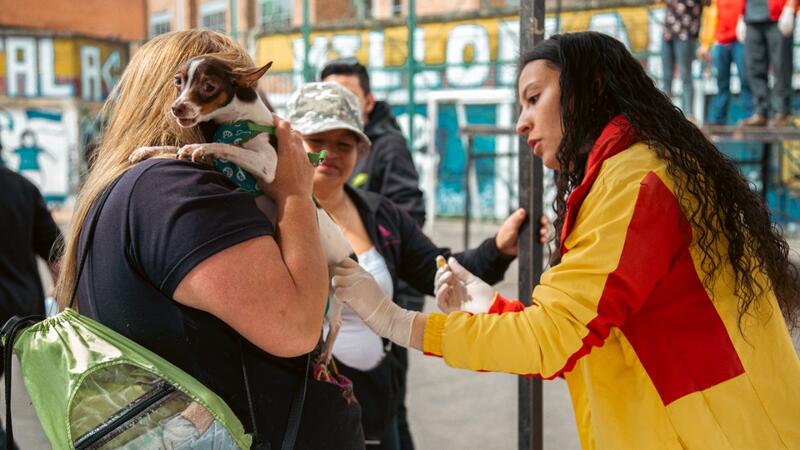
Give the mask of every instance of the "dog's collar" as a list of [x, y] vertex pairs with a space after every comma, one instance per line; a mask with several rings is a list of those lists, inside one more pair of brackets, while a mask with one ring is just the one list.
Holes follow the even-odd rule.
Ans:
[[[233, 145], [241, 145], [262, 133], [275, 135], [276, 127], [269, 125], [264, 125], [251, 121], [238, 121], [219, 124], [212, 140], [214, 142]], [[229, 161], [214, 158], [214, 166], [236, 185], [246, 191], [256, 196], [263, 194], [254, 177]], [[307, 153], [311, 165], [317, 166], [327, 157], [327, 151], [323, 150], [318, 153]]]
[[251, 121], [238, 121], [219, 124], [212, 140], [215, 142], [234, 145], [240, 145], [247, 141], [262, 133], [275, 134], [275, 127], [271, 125], [264, 125]]
[[[251, 121], [238, 121], [219, 124], [215, 133], [212, 139], [213, 142], [235, 145], [241, 145], [262, 133], [275, 134], [275, 127], [270, 125], [264, 125]], [[255, 178], [251, 175], [243, 170], [238, 166], [226, 160], [214, 159], [214, 166], [236, 185], [249, 193], [256, 196], [264, 193], [259, 187]]]

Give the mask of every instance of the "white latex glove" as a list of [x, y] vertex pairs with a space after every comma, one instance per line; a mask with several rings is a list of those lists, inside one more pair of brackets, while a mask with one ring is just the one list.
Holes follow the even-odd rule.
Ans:
[[434, 290], [439, 307], [445, 312], [459, 311], [466, 311], [472, 313], [484, 313], [488, 311], [492, 304], [495, 297], [495, 290], [489, 285], [468, 271], [454, 258], [450, 257], [445, 267], [439, 267], [434, 281]]
[[436, 257], [437, 269], [434, 280], [434, 293], [439, 309], [444, 312], [448, 313], [461, 310], [462, 302], [466, 300], [468, 295], [466, 291], [466, 287], [464, 283], [458, 280], [446, 262], [442, 255]]
[[741, 43], [745, 43], [746, 33], [746, 24], [744, 21], [744, 16], [739, 16], [736, 26], [736, 36], [737, 40]]
[[777, 23], [778, 28], [781, 33], [785, 38], [791, 36], [794, 30], [794, 24], [795, 12], [793, 7], [785, 6], [782, 11]]
[[348, 257], [333, 268], [333, 275], [332, 282], [334, 298], [350, 306], [361, 318], [374, 333], [404, 347], [409, 347], [413, 322], [418, 313], [406, 310], [398, 306], [385, 293], [372, 276], [357, 263]]

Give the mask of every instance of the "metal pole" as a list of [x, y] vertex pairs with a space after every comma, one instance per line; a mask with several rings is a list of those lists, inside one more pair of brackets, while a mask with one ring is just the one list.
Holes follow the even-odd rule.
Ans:
[[[526, 137], [519, 137], [519, 191], [520, 205], [527, 211], [528, 219], [521, 229], [519, 243], [519, 299], [530, 306], [533, 287], [539, 280], [543, 266], [543, 250], [538, 238], [539, 220], [543, 213], [543, 170], [541, 160], [533, 157], [527, 145]], [[540, 379], [520, 377], [518, 384], [518, 449], [523, 450], [543, 450], [543, 438], [542, 387]], [[521, 0], [520, 5], [520, 54], [524, 55], [544, 38], [544, 23], [545, 0]]]
[[237, 4], [236, 0], [231, 0], [230, 6], [231, 12], [231, 36], [234, 40], [238, 39], [239, 33], [239, 8]]
[[761, 197], [765, 206], [768, 205], [768, 197], [771, 180], [771, 176], [770, 172], [772, 160], [772, 154], [773, 142], [764, 142], [762, 146], [761, 173], [762, 182]]
[[561, 31], [561, 20], [562, 4], [562, 0], [556, 0], [556, 10], [555, 14], [556, 20], [555, 32], [558, 33], [562, 32]]
[[229, 8], [230, 10], [230, 22], [231, 30], [230, 34], [233, 39], [236, 40], [238, 39], [238, 9], [237, 0], [230, 0]]
[[470, 179], [473, 163], [473, 148], [474, 138], [471, 133], [468, 137], [468, 142], [466, 152], [466, 163], [464, 179], [465, 200], [464, 213], [464, 228], [463, 245], [464, 251], [469, 249], [471, 210]]
[[408, 145], [409, 149], [413, 154], [414, 148], [414, 126], [415, 104], [415, 94], [414, 77], [416, 69], [415, 50], [415, 31], [416, 27], [415, 0], [408, 0], [407, 28], [408, 32], [407, 65], [408, 103], [407, 107], [408, 123]]
[[309, 63], [310, 37], [310, 23], [309, 0], [303, 0], [303, 14], [302, 33], [304, 46], [303, 65], [303, 78], [304, 82], [308, 82], [313, 81], [314, 76], [311, 72], [311, 67]]

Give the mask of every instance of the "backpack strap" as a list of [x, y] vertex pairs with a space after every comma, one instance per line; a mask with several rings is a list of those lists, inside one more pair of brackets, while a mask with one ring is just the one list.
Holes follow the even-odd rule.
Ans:
[[[301, 384], [295, 390], [289, 412], [286, 429], [281, 447], [281, 450], [293, 450], [298, 435], [307, 388], [310, 371], [311, 359], [311, 352], [306, 356], [305, 372]], [[270, 449], [270, 444], [262, 440], [259, 434], [256, 421], [254, 403], [253, 403], [247, 371], [244, 359], [244, 353], [242, 341], [240, 339], [240, 353], [242, 365], [242, 372], [250, 417], [253, 437], [253, 450], [266, 450]]]
[[77, 268], [75, 281], [68, 305], [68, 307], [73, 308], [75, 302], [81, 275], [90, 250], [99, 217], [102, 210], [111, 192], [122, 177], [120, 176], [104, 190], [91, 217], [89, 219], [84, 249], [82, 254], [79, 253], [80, 261]]
[[306, 361], [305, 373], [303, 377], [302, 385], [296, 388], [289, 413], [286, 433], [280, 450], [293, 450], [298, 433], [302, 416], [303, 406], [306, 394], [309, 376], [311, 361], [311, 353], [308, 353]]

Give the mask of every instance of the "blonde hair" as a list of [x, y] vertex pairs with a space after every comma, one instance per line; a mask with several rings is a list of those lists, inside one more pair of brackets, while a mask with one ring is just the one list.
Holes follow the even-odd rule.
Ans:
[[177, 94], [173, 82], [173, 75], [184, 62], [196, 56], [211, 54], [234, 67], [253, 67], [253, 62], [244, 48], [227, 36], [216, 32], [197, 30], [188, 30], [169, 33], [153, 38], [136, 52], [99, 114], [109, 119], [100, 144], [91, 170], [77, 197], [71, 228], [66, 241], [60, 274], [56, 288], [56, 297], [61, 308], [69, 305], [71, 293], [77, 282], [78, 242], [90, 208], [106, 187], [132, 167], [127, 158], [133, 150], [142, 146], [178, 146], [205, 141], [203, 135], [198, 126], [187, 129], [180, 128], [169, 113], [169, 108]]

